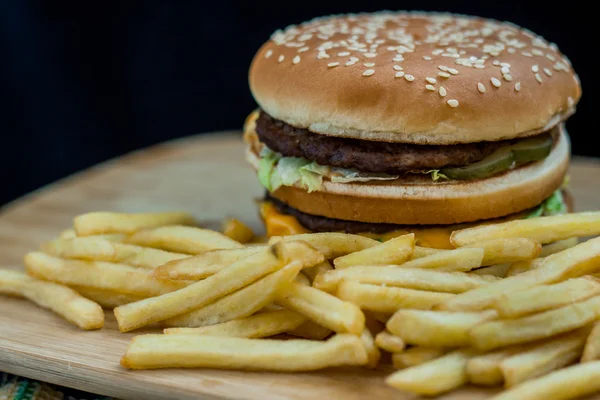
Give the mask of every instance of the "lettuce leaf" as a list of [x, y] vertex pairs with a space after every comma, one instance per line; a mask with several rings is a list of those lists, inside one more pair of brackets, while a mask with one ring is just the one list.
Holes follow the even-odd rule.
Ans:
[[331, 173], [330, 178], [332, 182], [346, 183], [351, 182], [364, 182], [374, 180], [394, 180], [399, 178], [399, 175], [392, 175], [384, 173], [379, 173], [363, 172], [353, 169], [333, 168]]
[[563, 198], [561, 190], [556, 190], [550, 197], [545, 200], [534, 210], [526, 217], [526, 219], [538, 217], [543, 216], [549, 216], [554, 215], [563, 214], [567, 212], [567, 208]]
[[258, 177], [259, 181], [267, 190], [272, 191], [274, 190], [271, 183], [274, 168], [280, 158], [277, 154], [266, 147], [264, 147], [260, 154], [260, 159], [258, 171]]

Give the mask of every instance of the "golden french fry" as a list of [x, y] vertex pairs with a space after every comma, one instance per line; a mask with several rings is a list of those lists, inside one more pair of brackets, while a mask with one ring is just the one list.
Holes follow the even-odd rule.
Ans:
[[258, 246], [254, 247], [249, 247], [230, 249], [215, 250], [209, 251], [199, 255], [193, 256], [187, 258], [169, 262], [154, 269], [153, 274], [156, 278], [163, 279], [186, 280], [198, 280], [206, 278], [215, 274], [226, 267], [266, 248], [266, 246]]
[[418, 246], [414, 246], [414, 248], [413, 252], [411, 256], [411, 259], [416, 259], [424, 257], [435, 254], [437, 253], [447, 251], [443, 249], [438, 249], [426, 247]]
[[259, 338], [271, 336], [281, 333], [287, 332], [295, 329], [307, 320], [304, 316], [293, 311], [283, 309], [271, 312], [260, 313], [246, 317], [233, 320], [219, 324], [194, 328], [168, 328], [164, 330], [164, 334], [197, 334], [213, 336], [224, 336], [254, 338]]
[[313, 246], [306, 242], [300, 241], [292, 241], [280, 246], [280, 245], [275, 246], [276, 249], [281, 249], [281, 254], [278, 256], [287, 264], [295, 261], [301, 263], [303, 268], [308, 268], [319, 264], [325, 261], [324, 255], [316, 250]]
[[399, 337], [388, 332], [384, 330], [378, 333], [375, 337], [375, 343], [377, 347], [385, 351], [392, 353], [399, 353], [405, 350], [405, 342]]
[[558, 282], [573, 277], [581, 276], [600, 269], [600, 237], [594, 238], [558, 253], [546, 257], [543, 264], [538, 268], [491, 283], [483, 287], [477, 288], [468, 292], [462, 293], [440, 305], [440, 309], [460, 311], [475, 311], [484, 309], [490, 306], [498, 296], [508, 292], [540, 285]]
[[492, 276], [503, 278], [507, 276], [507, 271], [515, 264], [506, 263], [504, 264], [498, 264], [485, 267], [477, 268], [469, 272], [472, 274]]
[[43, 308], [48, 309], [52, 311], [78, 327], [85, 330], [91, 330], [103, 328], [104, 323], [104, 313], [101, 307], [92, 301], [83, 297], [69, 287], [55, 283], [38, 280], [16, 271], [0, 269], [0, 294], [7, 294], [23, 297]]
[[251, 242], [255, 235], [252, 229], [241, 221], [235, 218], [226, 218], [223, 223], [222, 231], [224, 235], [238, 242], [243, 244]]
[[160, 296], [146, 299], [115, 308], [114, 312], [121, 331], [129, 331], [151, 323], [161, 321], [200, 308], [255, 281], [265, 275], [279, 269], [283, 266], [270, 247], [268, 247], [235, 263], [204, 280], [197, 282], [177, 291]]
[[110, 290], [118, 292], [143, 296], [154, 296], [171, 292], [183, 288], [186, 284], [182, 282], [164, 281], [153, 278], [146, 270], [120, 264], [97, 261], [68, 260], [55, 257], [39, 252], [33, 252], [26, 255], [24, 261], [26, 269], [29, 274], [44, 280], [52, 281], [68, 285], [75, 285]]
[[141, 300], [150, 296], [142, 296], [117, 292], [109, 290], [80, 286], [71, 286], [71, 288], [86, 298], [98, 304], [103, 308], [112, 310], [116, 307]]
[[360, 336], [366, 351], [368, 360], [365, 366], [368, 368], [376, 368], [378, 364], [381, 357], [381, 354], [378, 347], [375, 344], [373, 336], [369, 329], [365, 328]]
[[504, 378], [500, 366], [501, 361], [517, 353], [525, 351], [533, 345], [517, 345], [496, 350], [488, 353], [477, 355], [469, 359], [467, 363], [466, 370], [470, 382], [477, 385], [495, 386], [503, 384]]
[[422, 364], [426, 362], [441, 357], [449, 351], [443, 348], [431, 348], [415, 346], [407, 349], [401, 352], [392, 354], [392, 360], [393, 364], [396, 369], [401, 369]]
[[571, 364], [580, 357], [584, 346], [586, 336], [590, 329], [584, 329], [554, 338], [535, 345], [534, 347], [526, 351], [509, 357], [500, 362], [500, 369], [503, 375], [505, 383], [505, 387], [511, 387], [519, 384], [523, 382], [546, 374], [552, 371]]
[[287, 334], [308, 339], [317, 340], [322, 340], [330, 336], [334, 332], [310, 320], [308, 320], [296, 328], [297, 329], [290, 330]]
[[314, 233], [300, 234], [285, 236], [272, 236], [268, 243], [274, 243], [278, 241], [288, 242], [293, 241], [304, 241], [321, 253], [328, 259], [333, 259], [347, 254], [352, 253], [376, 246], [380, 244], [377, 240], [371, 239], [363, 236], [333, 232], [327, 232], [323, 233]]
[[182, 334], [174, 335], [166, 335], [148, 334], [134, 337], [121, 361], [122, 366], [132, 369], [181, 368], [211, 368], [247, 370], [296, 371], [308, 371], [337, 366], [358, 366], [367, 364], [367, 355], [364, 344], [359, 337], [349, 334], [338, 334], [325, 341], [316, 341], [300, 339], [285, 340], [240, 338]]
[[481, 350], [488, 350], [504, 346], [528, 342], [549, 337], [574, 330], [584, 326], [600, 316], [600, 295], [584, 301], [541, 313], [514, 319], [485, 322], [474, 327], [470, 332], [471, 344]]
[[336, 258], [333, 262], [336, 269], [342, 269], [358, 265], [388, 265], [401, 264], [410, 258], [414, 248], [414, 234], [406, 234], [389, 240], [378, 245], [371, 247]]
[[539, 255], [542, 258], [559, 252], [565, 250], [578, 244], [580, 240], [576, 237], [570, 238], [555, 242], [544, 245]]
[[312, 267], [306, 268], [302, 271], [308, 278], [312, 285], [318, 275], [326, 272], [329, 271], [333, 270], [333, 268], [331, 264], [328, 260], [323, 261], [323, 262], [316, 265]]
[[489, 266], [497, 264], [516, 262], [516, 261], [533, 259], [540, 254], [542, 247], [540, 243], [528, 238], [500, 238], [480, 241], [463, 246], [462, 248], [481, 248], [485, 251], [481, 266]]
[[355, 305], [312, 287], [305, 286], [294, 282], [289, 285], [285, 290], [281, 290], [277, 297], [277, 304], [304, 315], [320, 325], [339, 333], [352, 333], [359, 336], [365, 328], [365, 317], [361, 310]]
[[398, 266], [398, 268], [414, 268], [433, 269], [437, 271], [468, 271], [480, 267], [482, 262], [484, 253], [483, 249], [475, 248], [460, 248], [462, 249], [447, 250], [439, 252], [420, 258], [408, 261]]
[[518, 275], [523, 273], [540, 267], [544, 263], [544, 258], [537, 258], [531, 260], [521, 261], [510, 264], [510, 266], [506, 272], [506, 277]]
[[580, 362], [589, 362], [594, 361], [600, 359], [600, 322], [596, 322], [590, 332], [586, 340], [582, 356]]
[[591, 363], [578, 364], [557, 370], [541, 377], [530, 380], [504, 391], [489, 400], [546, 400], [550, 399], [555, 400], [566, 400], [578, 398], [600, 391], [600, 361], [590, 362]]
[[130, 234], [142, 229], [151, 228], [168, 225], [197, 225], [196, 219], [190, 214], [182, 212], [131, 213], [99, 212], [92, 212], [75, 217], [74, 222], [74, 228], [78, 236], [87, 236], [101, 234], [119, 233]]
[[409, 309], [401, 310], [396, 312], [386, 324], [388, 330], [409, 344], [427, 347], [459, 347], [468, 346], [470, 341], [469, 334], [470, 329], [483, 322], [497, 318], [497, 312], [493, 310], [487, 310], [480, 312], [451, 312]]
[[173, 252], [195, 255], [204, 253], [212, 250], [242, 248], [243, 245], [218, 232], [211, 230], [188, 226], [163, 226], [157, 228], [141, 230], [128, 237], [125, 242], [131, 244], [135, 244], [140, 246], [157, 248]]
[[369, 284], [375, 284], [438, 292], [461, 293], [486, 285], [500, 279], [492, 276], [482, 276], [459, 272], [447, 272], [435, 270], [415, 268], [400, 268], [393, 266], [359, 266], [341, 270], [334, 270], [318, 275], [312, 285], [324, 291], [334, 292], [340, 281], [345, 280]]
[[454, 246], [459, 247], [485, 239], [516, 238], [529, 238], [541, 244], [545, 244], [575, 237], [595, 236], [600, 234], [600, 212], [582, 212], [525, 219], [519, 219], [506, 222], [473, 227], [455, 231], [451, 234], [450, 241]]
[[441, 303], [454, 296], [454, 294], [433, 292], [395, 287], [390, 287], [347, 281], [342, 281], [338, 286], [336, 296], [343, 300], [354, 304], [363, 309], [379, 312], [392, 313], [400, 309], [405, 308], [430, 309], [434, 306]]
[[496, 309], [502, 318], [513, 318], [529, 314], [536, 313], [578, 302], [600, 294], [600, 280], [590, 276], [584, 276], [579, 278], [573, 278], [556, 284], [536, 286], [531, 288], [516, 291], [501, 295], [492, 303], [492, 307]]
[[169, 252], [162, 250], [115, 242], [93, 236], [77, 238], [67, 240], [59, 239], [44, 243], [41, 248], [44, 252], [61, 258], [122, 263], [138, 267], [153, 269], [170, 261], [181, 259], [190, 257], [189, 255]]
[[469, 359], [473, 355], [473, 351], [469, 349], [464, 349], [451, 352], [433, 360], [411, 367], [400, 370], [388, 376], [385, 381], [387, 385], [391, 386], [398, 389], [416, 394], [431, 396], [438, 395], [452, 390], [464, 385], [469, 381], [466, 372], [466, 365]]
[[59, 234], [58, 238], [63, 240], [72, 239], [77, 237], [77, 234], [74, 229], [70, 228], [65, 230], [64, 230]]

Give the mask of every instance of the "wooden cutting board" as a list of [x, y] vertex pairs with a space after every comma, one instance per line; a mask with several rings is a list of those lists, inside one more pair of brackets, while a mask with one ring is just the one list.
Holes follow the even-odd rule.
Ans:
[[[0, 370], [30, 378], [124, 399], [373, 399], [411, 399], [415, 397], [386, 387], [383, 381], [390, 368], [382, 367], [375, 371], [363, 369], [338, 369], [309, 373], [250, 373], [216, 370], [183, 370], [129, 371], [120, 367], [119, 360], [132, 336], [141, 332], [119, 334], [112, 313], [107, 313], [107, 326], [102, 330], [90, 332], [80, 331], [61, 319], [23, 300], [0, 297]], [[106, 163], [42, 189], [3, 208], [0, 213], [0, 266], [20, 269], [23, 255], [71, 224], [75, 215], [94, 210], [105, 210], [130, 212], [181, 209], [193, 212], [210, 227], [216, 228], [224, 216], [235, 216], [250, 224], [257, 232], [261, 230], [253, 199], [261, 196], [262, 190], [244, 160], [240, 133], [229, 132], [195, 137], [164, 144]], [[578, 211], [600, 209], [600, 162], [592, 159], [574, 159], [571, 170], [571, 186]], [[496, 391], [474, 388], [466, 388], [441, 397], [445, 399], [485, 399]]]

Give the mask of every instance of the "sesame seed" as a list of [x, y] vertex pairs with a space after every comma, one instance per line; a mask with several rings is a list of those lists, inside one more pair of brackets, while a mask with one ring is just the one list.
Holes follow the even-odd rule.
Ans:
[[399, 62], [404, 61], [404, 58], [400, 56], [400, 57], [397, 56], [393, 58], [394, 63], [395, 62]]
[[516, 92], [517, 90], [517, 92], [521, 90], [521, 84], [520, 82], [516, 82], [514, 88]]
[[370, 76], [374, 74], [376, 72], [372, 69], [368, 69], [366, 70], [361, 74], [364, 76]]
[[500, 66], [500, 61], [496, 60], [494, 60], [492, 64], [495, 66]]
[[415, 77], [414, 76], [409, 74], [405, 74], [404, 76], [405, 80], [409, 81], [410, 82], [414, 81], [415, 79]]
[[325, 59], [330, 57], [330, 55], [324, 52], [319, 52], [317, 56], [317, 59]]
[[445, 78], [449, 78], [451, 75], [449, 73], [445, 72], [440, 72], [439, 71], [438, 76]]
[[524, 56], [528, 57], [532, 57], [532, 53], [527, 51], [523, 51], [522, 54]]
[[394, 65], [393, 68], [393, 69], [397, 71], [401, 71], [403, 69], [402, 67], [398, 65]]
[[480, 64], [474, 64], [473, 67], [479, 69], [484, 69], [485, 67], [484, 65]]
[[457, 75], [459, 72], [459, 71], [453, 68], [450, 68], [446, 71], [453, 75]]
[[278, 57], [278, 61], [279, 63], [283, 62], [285, 57], [283, 56], [285, 55], [281, 55]]
[[511, 77], [513, 76], [507, 73], [505, 74], [503, 74], [503, 78], [507, 81], [512, 81], [513, 78]]
[[340, 56], [349, 56], [350, 54], [351, 53], [346, 51], [344, 52], [338, 52], [337, 55]]
[[445, 97], [447, 93], [446, 89], [444, 87], [440, 87], [438, 91], [438, 92], [441, 97]]
[[482, 93], [485, 93], [486, 91], [486, 89], [484, 85], [480, 82], [477, 85], [478, 91]]
[[375, 66], [375, 63], [374, 63], [368, 62], [370, 63], [364, 63], [363, 65], [366, 67], [370, 68]]
[[406, 74], [402, 71], [400, 71], [396, 73], [395, 76], [397, 78], [401, 78]]
[[293, 61], [292, 59], [293, 64], [298, 64], [301, 60], [300, 56], [298, 55], [296, 55], [293, 59]]
[[430, 60], [433, 59], [429, 56], [423, 56], [423, 59], [426, 60]]
[[532, 52], [533, 55], [538, 56], [543, 56], [544, 54], [541, 50], [537, 49], [533, 49]]
[[332, 63], [328, 63], [327, 66], [331, 68], [331, 67], [335, 67], [340, 65], [340, 63], [338, 62], [330, 62]]
[[359, 58], [354, 56], [352, 56], [349, 58], [349, 62], [350, 61], [354, 63], [358, 62], [359, 60]]
[[540, 74], [538, 73], [535, 74], [535, 79], [540, 83], [542, 83], [542, 78]]
[[510, 69], [506, 67], [502, 67], [501, 69], [501, 73], [504, 74], [506, 74], [510, 73]]
[[273, 50], [269, 50], [271, 49], [267, 50], [265, 54], [265, 58], [269, 59], [268, 58], [273, 54]]
[[367, 58], [375, 58], [377, 54], [373, 53], [364, 53], [364, 56]]
[[531, 71], [534, 73], [538, 73], [539, 71], [539, 67], [536, 63], [536, 65], [534, 65], [531, 67]]
[[443, 65], [439, 65], [438, 68], [439, 69], [442, 71], [446, 72], [448, 71], [448, 67]]
[[445, 51], [442, 49], [436, 49], [432, 51], [432, 55], [436, 55], [436, 56], [441, 54]]
[[546, 58], [547, 58], [552, 61], [555, 61], [556, 59], [556, 57], [549, 53], [546, 54]]
[[298, 48], [298, 53], [300, 53], [308, 51], [310, 48], [308, 46], [304, 46], [306, 47], [303, 47], [299, 49]]
[[425, 80], [430, 83], [433, 84], [434, 84], [438, 81], [434, 78], [430, 77], [426, 77]]
[[512, 47], [509, 47], [508, 49], [508, 53], [512, 54], [516, 53], [516, 49]]
[[498, 88], [501, 86], [501, 82], [497, 79], [498, 78], [492, 77], [491, 80], [492, 85]]
[[448, 101], [447, 99], [447, 104], [451, 107], [455, 108], [458, 107], [459, 103], [456, 99], [449, 99]]
[[567, 100], [568, 100], [568, 104], [570, 108], [571, 107], [573, 106], [575, 102], [573, 98], [570, 95]]
[[425, 86], [427, 90], [434, 91], [435, 91], [435, 87], [433, 85], [429, 84], [428, 84]]
[[547, 68], [543, 68], [544, 73], [549, 76], [552, 76], [552, 74], [551, 70]]

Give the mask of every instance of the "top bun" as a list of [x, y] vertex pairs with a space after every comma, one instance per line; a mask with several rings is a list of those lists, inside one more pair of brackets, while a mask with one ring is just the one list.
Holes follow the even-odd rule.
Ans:
[[510, 24], [486, 19], [450, 14], [406, 12], [382, 12], [370, 14], [343, 15], [320, 18], [275, 32], [256, 54], [249, 71], [249, 82], [252, 93], [260, 107], [270, 115], [292, 125], [325, 135], [381, 141], [421, 144], [450, 144], [501, 140], [532, 135], [548, 130], [572, 114], [581, 94], [580, 82], [567, 58], [552, 44], [529, 31]]

